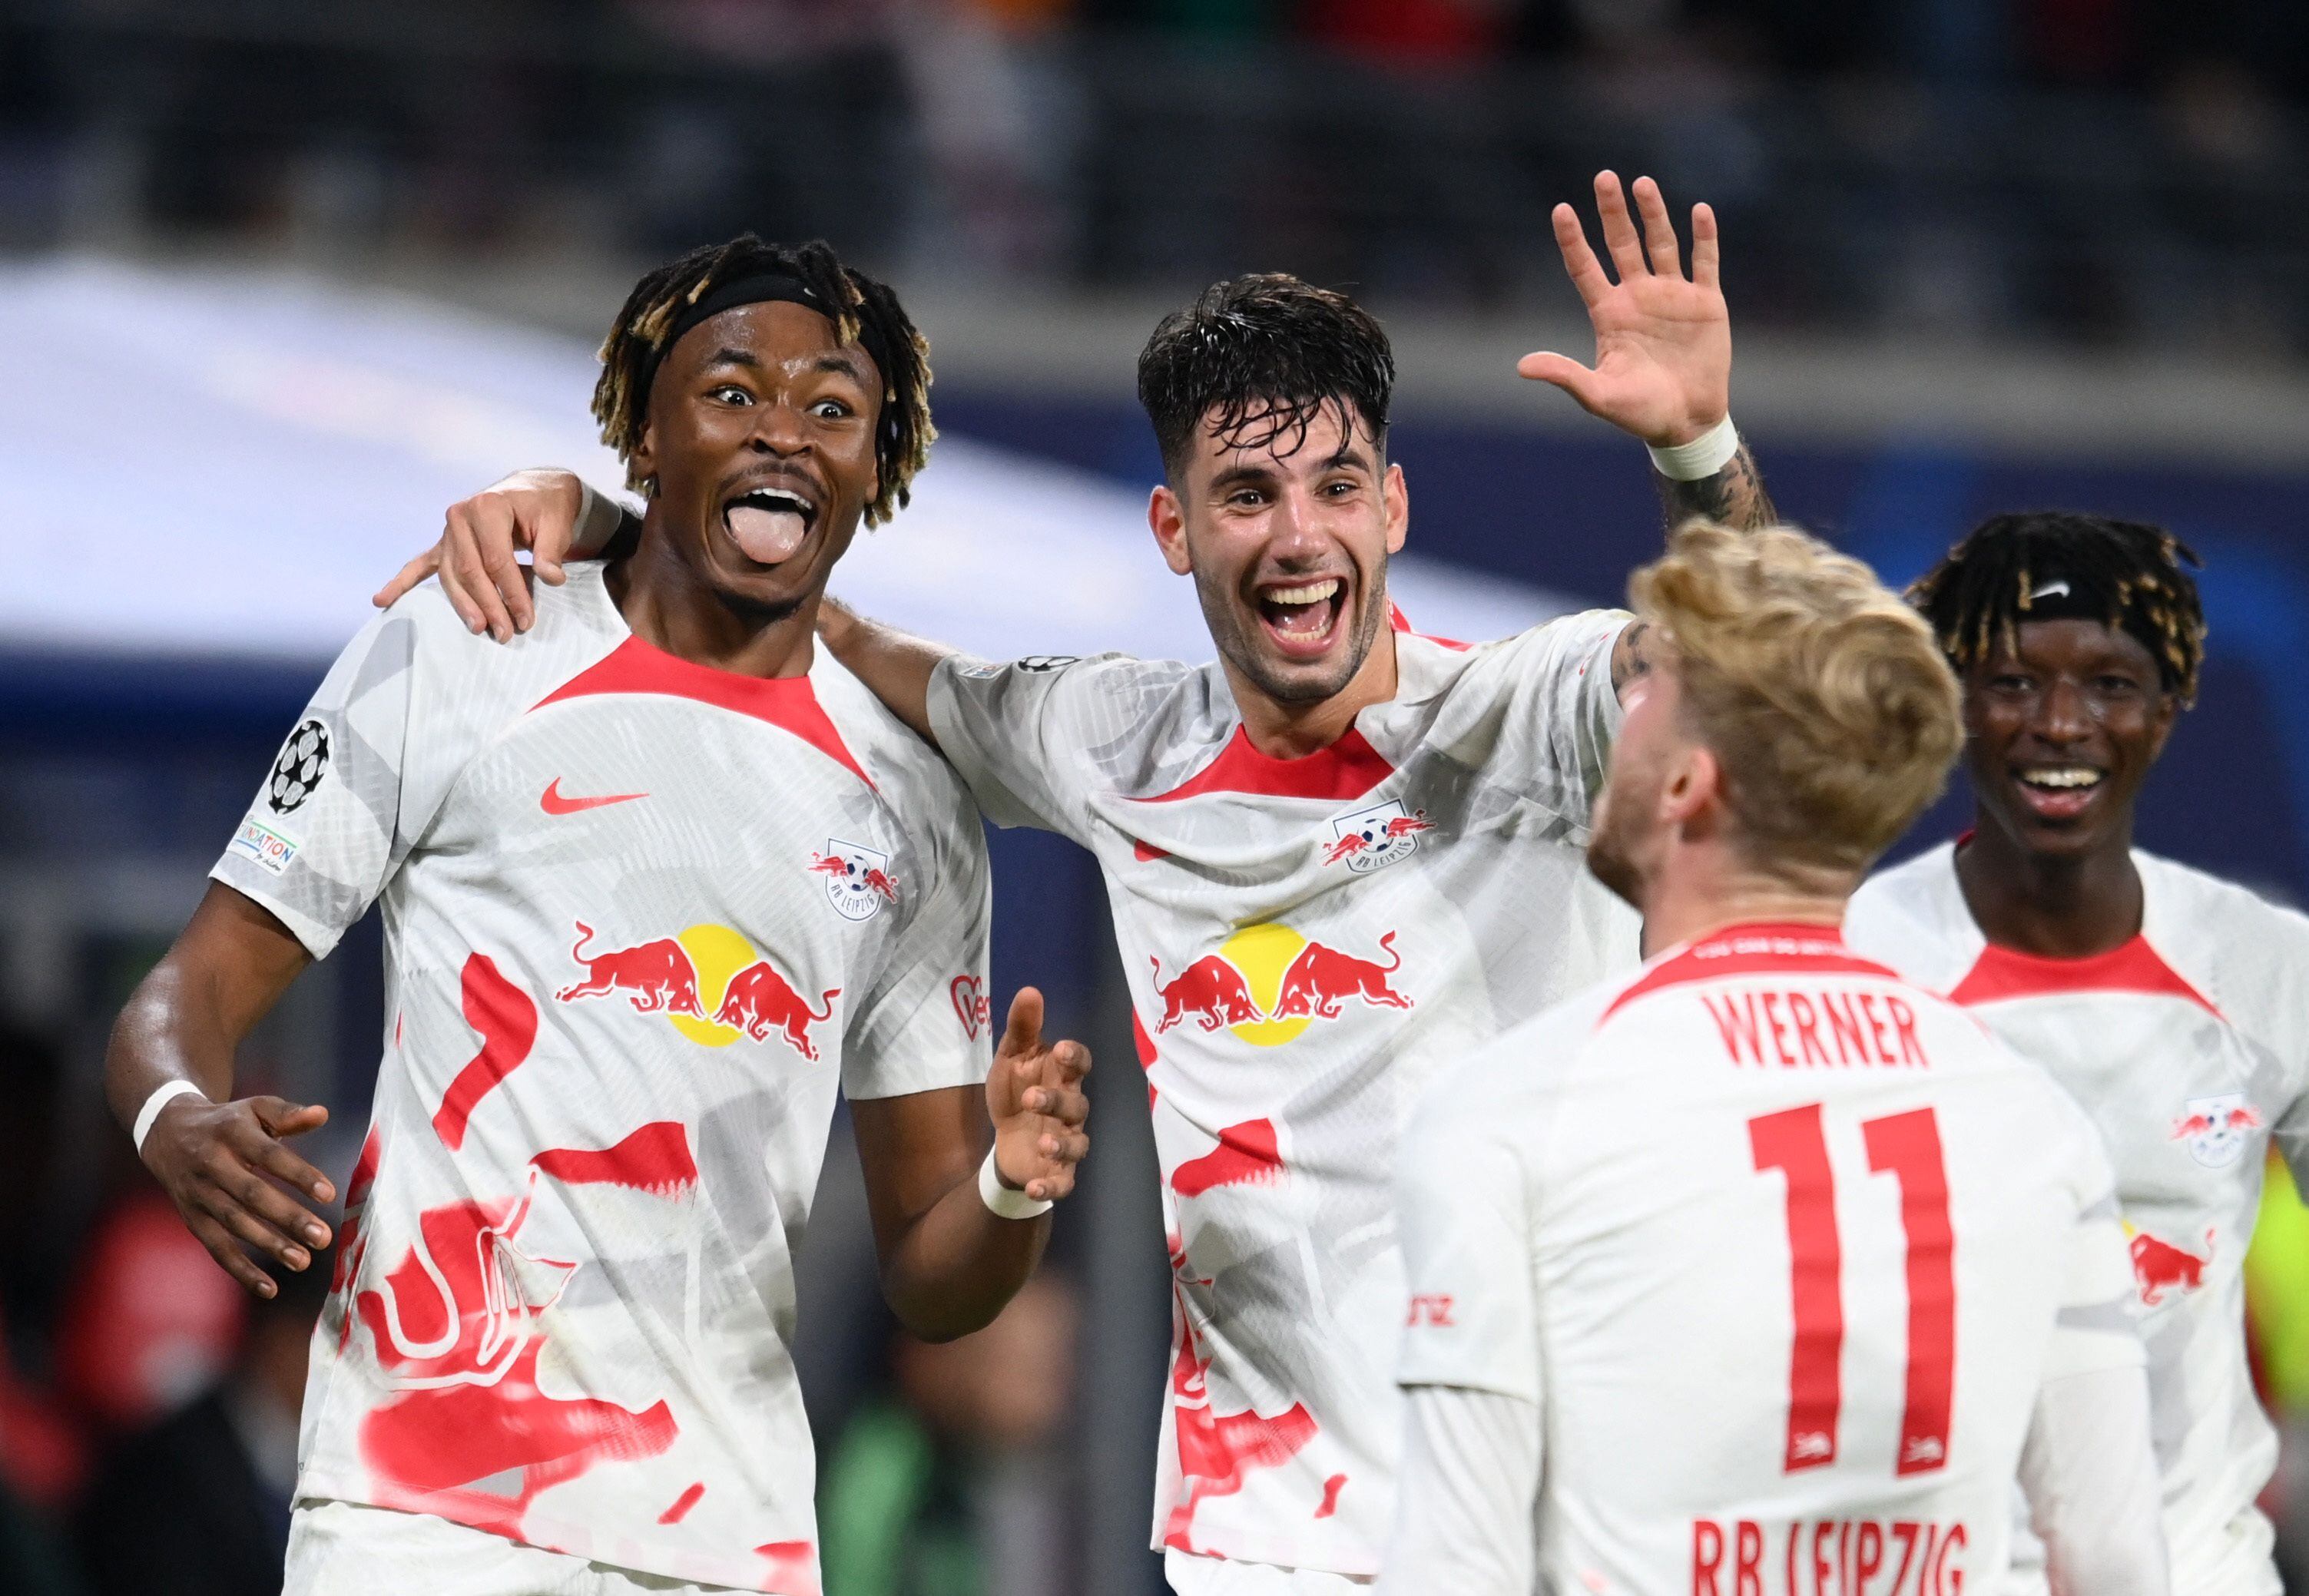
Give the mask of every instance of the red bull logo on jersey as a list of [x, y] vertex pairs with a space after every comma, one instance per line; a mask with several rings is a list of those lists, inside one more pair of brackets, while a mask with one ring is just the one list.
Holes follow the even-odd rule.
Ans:
[[2209, 1228], [2204, 1238], [2205, 1251], [2201, 1256], [2126, 1223], [2125, 1227], [2140, 1301], [2149, 1307], [2159, 1307], [2168, 1295], [2184, 1295], [2202, 1287], [2205, 1270], [2213, 1260], [2215, 1232]]
[[1397, 863], [1417, 851], [1419, 834], [1435, 828], [1423, 809], [1410, 813], [1399, 800], [1390, 800], [1332, 818], [1333, 837], [1322, 858], [1325, 867], [1344, 863], [1351, 873], [1364, 874]]
[[2184, 1143], [2192, 1160], [2206, 1168], [2220, 1169], [2234, 1164], [2246, 1152], [2253, 1133], [2265, 1124], [2260, 1112], [2239, 1092], [2189, 1099], [2185, 1104], [2185, 1112], [2175, 1121], [2171, 1139]]
[[571, 956], [587, 971], [584, 979], [557, 992], [558, 1001], [565, 1002], [623, 993], [639, 1013], [667, 1012], [695, 1016], [701, 1014], [696, 971], [689, 955], [675, 938], [653, 939], [628, 947], [610, 948], [589, 956], [586, 951], [596, 933], [583, 920], [575, 922], [578, 935]]
[[596, 932], [580, 920], [573, 956], [585, 971], [584, 979], [556, 992], [562, 1004], [623, 996], [637, 1014], [662, 1014], [686, 1038], [705, 1047], [725, 1047], [742, 1039], [762, 1043], [774, 1036], [812, 1063], [820, 1057], [815, 1029], [831, 1021], [840, 988], [826, 989], [812, 1002], [738, 930], [711, 922], [690, 927], [675, 936], [654, 938], [590, 953]]
[[809, 870], [821, 880], [829, 902], [844, 919], [860, 922], [872, 919], [886, 905], [898, 902], [898, 884], [887, 853], [835, 838], [829, 838], [824, 851], [813, 854]]
[[1371, 957], [1311, 940], [1283, 921], [1257, 923], [1236, 932], [1215, 953], [1203, 954], [1165, 979], [1161, 958], [1152, 959], [1155, 988], [1163, 1010], [1153, 1029], [1156, 1036], [1185, 1023], [1206, 1034], [1224, 1030], [1259, 1047], [1279, 1046], [1298, 1037], [1312, 1021], [1341, 1019], [1348, 1004], [1408, 1011], [1415, 1002], [1396, 984], [1402, 963], [1392, 930], [1380, 935]]

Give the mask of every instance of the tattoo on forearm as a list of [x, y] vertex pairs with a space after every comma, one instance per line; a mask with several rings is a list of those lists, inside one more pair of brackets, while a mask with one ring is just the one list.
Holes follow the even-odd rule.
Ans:
[[1734, 457], [1715, 475], [1696, 480], [1676, 481], [1655, 473], [1655, 480], [1670, 528], [1693, 517], [1703, 517], [1740, 531], [1754, 531], [1775, 523], [1777, 514], [1765, 488], [1753, 456], [1744, 441]]
[[1630, 682], [1649, 671], [1650, 662], [1643, 649], [1643, 640], [1648, 629], [1648, 623], [1639, 618], [1629, 623], [1621, 631], [1614, 644], [1611, 663], [1612, 681], [1615, 693], [1623, 693]]

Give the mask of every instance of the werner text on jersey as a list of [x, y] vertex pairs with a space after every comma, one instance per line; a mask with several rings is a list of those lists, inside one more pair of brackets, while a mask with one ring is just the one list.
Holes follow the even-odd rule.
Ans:
[[2043, 1389], [2070, 1376], [2111, 1369], [2132, 1389], [2138, 1498], [2153, 1499], [2138, 1343], [2121, 1311], [2126, 1265], [2106, 1162], [2085, 1118], [2045, 1075], [1987, 1037], [1960, 1011], [1851, 953], [1827, 926], [1754, 924], [1719, 929], [1503, 1036], [1437, 1088], [1407, 1140], [1400, 1176], [1408, 1286], [1401, 1378], [1418, 1401], [1435, 1387], [1504, 1398], [1523, 1414], [1525, 1451], [1487, 1524], [1506, 1539], [1482, 1572], [1437, 1584], [1434, 1563], [1461, 1551], [1410, 1545], [1399, 1590], [1691, 1592], [1697, 1596], [1784, 1596], [1838, 1590], [1922, 1596], [1985, 1588], [2008, 1555], [2011, 1493]]
[[386, 1037], [372, 1125], [349, 1192], [333, 1297], [315, 1337], [298, 1494], [433, 1514], [551, 1549], [668, 1578], [799, 1595], [817, 1590], [812, 1450], [792, 1366], [792, 1255], [808, 1216], [836, 1089], [860, 1099], [981, 1084], [991, 1051], [984, 984], [989, 884], [979, 821], [949, 769], [823, 651], [805, 677], [734, 677], [660, 652], [626, 627], [595, 565], [571, 565], [566, 586], [539, 588], [537, 626], [506, 648], [470, 635], [435, 588], [418, 590], [370, 625], [338, 660], [213, 874], [274, 913], [318, 957], [377, 899], [386, 925]]
[[1637, 957], [1635, 918], [1585, 874], [1580, 849], [1619, 711], [1608, 661], [1624, 615], [1592, 611], [1474, 649], [1399, 634], [1397, 695], [1363, 709], [1348, 733], [1321, 753], [1282, 761], [1251, 746], [1220, 668], [1108, 657], [940, 665], [929, 696], [937, 738], [994, 821], [1059, 831], [1094, 852], [1107, 884], [1150, 1093], [1174, 1271], [1175, 1328], [1154, 1540], [1175, 1552], [1358, 1575], [1375, 1574], [1392, 1512], [1398, 1405], [1392, 1380], [1402, 1287], [1388, 1185], [1399, 1129], [1428, 1079], [1509, 1024]]

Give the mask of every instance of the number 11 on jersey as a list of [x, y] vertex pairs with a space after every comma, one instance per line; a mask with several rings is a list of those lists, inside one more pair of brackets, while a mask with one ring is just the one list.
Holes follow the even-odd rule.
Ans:
[[[1747, 1126], [1758, 1172], [1777, 1169], [1785, 1176], [1794, 1331], [1784, 1472], [1822, 1466], [1836, 1461], [1841, 1401], [1840, 1366], [1845, 1331], [1841, 1246], [1835, 1208], [1835, 1181], [1818, 1102], [1757, 1117]], [[1872, 1173], [1891, 1173], [1900, 1184], [1908, 1307], [1904, 1411], [1895, 1472], [1903, 1476], [1941, 1469], [1947, 1461], [1955, 1345], [1953, 1249], [1945, 1168], [1936, 1118], [1928, 1107], [1866, 1121], [1861, 1126]]]

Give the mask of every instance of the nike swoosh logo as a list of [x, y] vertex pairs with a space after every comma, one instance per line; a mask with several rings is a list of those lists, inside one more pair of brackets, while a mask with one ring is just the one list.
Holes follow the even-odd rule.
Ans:
[[614, 794], [592, 797], [564, 797], [559, 790], [559, 781], [558, 776], [540, 795], [540, 807], [549, 815], [566, 815], [645, 798], [647, 793]]

